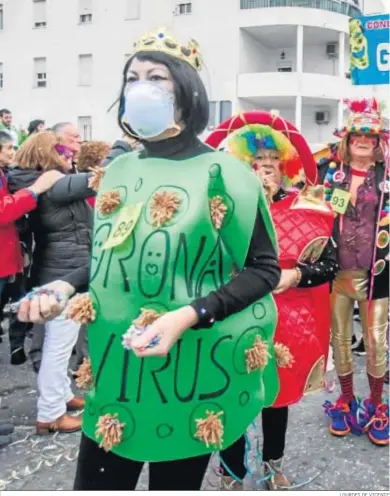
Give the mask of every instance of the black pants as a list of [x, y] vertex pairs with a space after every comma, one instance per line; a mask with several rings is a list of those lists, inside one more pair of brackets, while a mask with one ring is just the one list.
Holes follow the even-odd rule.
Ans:
[[[11, 355], [11, 364], [18, 365], [24, 363], [26, 359], [24, 352], [24, 346], [26, 337], [28, 332], [32, 327], [32, 323], [24, 323], [17, 320], [17, 315], [15, 314], [8, 315], [10, 321], [8, 330]], [[27, 284], [26, 277], [22, 274], [18, 274], [14, 277], [12, 282], [7, 282], [1, 296], [1, 306], [0, 319], [4, 318], [3, 310], [5, 305], [10, 302], [17, 302], [27, 291]], [[16, 360], [14, 361], [12, 357], [15, 352], [19, 352]]]
[[[30, 323], [20, 322], [15, 314], [10, 317], [9, 332], [9, 337], [11, 356], [11, 364], [15, 365], [19, 365], [23, 363], [27, 360], [25, 356], [24, 349], [25, 342], [28, 332], [32, 329], [33, 325]], [[16, 362], [12, 359], [16, 351], [18, 358]], [[19, 358], [23, 355], [23, 359]]]
[[263, 409], [262, 414], [263, 438], [263, 461], [269, 462], [271, 460], [278, 460], [284, 456], [285, 442], [288, 423], [288, 407], [283, 407], [281, 408], [267, 408]]
[[[263, 446], [263, 450], [262, 455], [263, 461], [277, 460], [284, 456], [285, 443], [288, 421], [288, 407], [280, 408], [266, 408], [262, 410]], [[232, 445], [220, 453], [223, 462], [236, 477], [243, 479], [246, 474], [246, 470], [244, 462], [245, 448], [245, 439], [243, 435]], [[223, 464], [220, 465], [224, 475], [230, 475], [228, 471], [224, 468]]]
[[[135, 490], [144, 463], [123, 458], [110, 452], [107, 453], [94, 442], [83, 434], [81, 440], [74, 490]], [[210, 457], [210, 455], [167, 462], [154, 462], [149, 464], [149, 490], [200, 490]]]

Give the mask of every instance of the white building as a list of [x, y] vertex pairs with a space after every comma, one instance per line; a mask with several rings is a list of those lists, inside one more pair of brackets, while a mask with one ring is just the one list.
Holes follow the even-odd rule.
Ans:
[[[211, 102], [210, 128], [232, 113], [253, 109], [276, 109], [300, 128], [312, 144], [331, 140], [333, 128], [341, 124], [343, 117], [342, 99], [353, 94], [369, 94], [373, 88], [353, 88], [346, 76], [348, 69], [348, 15], [359, 15], [359, 0], [77, 0], [0, 0], [0, 108], [7, 107], [13, 112], [16, 122], [25, 125], [33, 118], [44, 118], [48, 126], [59, 121], [77, 121], [85, 138], [113, 140], [120, 136], [115, 111], [106, 112], [118, 95], [124, 64], [130, 53], [133, 41], [146, 30], [159, 25], [170, 26], [183, 41], [191, 37], [199, 40], [204, 58], [205, 67], [203, 75]], [[382, 11], [380, 0], [365, 0], [368, 13]]]

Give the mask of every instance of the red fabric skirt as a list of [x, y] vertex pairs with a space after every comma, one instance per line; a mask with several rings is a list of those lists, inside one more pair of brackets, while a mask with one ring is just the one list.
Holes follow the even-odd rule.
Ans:
[[315, 288], [292, 288], [284, 293], [275, 296], [278, 313], [278, 322], [274, 342], [287, 346], [294, 359], [291, 368], [278, 367], [280, 390], [273, 407], [281, 407], [297, 403], [305, 393], [313, 392], [323, 385], [318, 383], [318, 371], [312, 375], [312, 372], [316, 367], [325, 374], [330, 338], [330, 304], [329, 283]]

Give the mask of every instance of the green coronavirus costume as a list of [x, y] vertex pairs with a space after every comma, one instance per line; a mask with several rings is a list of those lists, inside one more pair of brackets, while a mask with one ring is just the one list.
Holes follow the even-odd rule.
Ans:
[[[147, 324], [148, 317], [173, 310], [210, 293], [229, 281], [244, 266], [258, 209], [263, 217], [270, 237], [275, 243], [275, 234], [261, 187], [244, 164], [223, 153], [215, 152], [179, 162], [151, 158], [143, 161], [135, 153], [119, 158], [107, 169], [97, 199], [91, 272], [90, 293], [96, 318], [88, 330], [94, 386], [87, 398], [83, 428], [86, 435], [122, 457], [143, 461], [164, 461], [197, 456], [228, 446], [243, 434], [264, 406], [264, 386], [270, 397], [277, 397], [278, 381], [272, 346], [276, 317], [275, 303], [270, 295], [207, 330], [187, 331], [166, 357], [137, 358], [125, 345], [123, 337], [130, 326], [142, 320]], [[262, 371], [267, 362], [275, 374], [267, 374], [267, 384], [263, 384]], [[104, 437], [111, 428], [117, 433], [106, 443]]]

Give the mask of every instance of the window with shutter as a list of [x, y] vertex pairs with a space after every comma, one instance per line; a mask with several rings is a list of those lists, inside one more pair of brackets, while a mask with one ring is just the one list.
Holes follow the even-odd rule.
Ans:
[[176, 13], [178, 15], [188, 15], [192, 13], [192, 2], [187, 2], [183, 3], [179, 3], [177, 4]]
[[78, 128], [82, 137], [83, 141], [90, 141], [92, 138], [92, 117], [90, 116], [81, 116], [79, 117], [78, 118]]
[[217, 107], [217, 102], [215, 101], [210, 101], [209, 104], [209, 118], [208, 127], [210, 128], [214, 128], [217, 124], [217, 118], [218, 120], [217, 112], [218, 108]]
[[129, 20], [133, 20], [138, 19], [140, 18], [141, 0], [126, 0], [126, 11], [125, 18]]
[[79, 55], [79, 86], [91, 86], [93, 78], [93, 59], [92, 54], [86, 54], [82, 55]]
[[220, 104], [220, 112], [219, 121], [220, 123], [225, 121], [231, 117], [232, 115], [232, 102], [230, 101], [221, 101]]
[[87, 24], [92, 22], [93, 16], [93, 0], [79, 0], [79, 20], [80, 24]]
[[45, 57], [40, 57], [42, 58], [34, 58], [34, 83], [35, 87], [40, 88], [45, 88], [47, 85], [46, 59]]
[[33, 0], [33, 17], [34, 27], [37, 28], [45, 28], [47, 23], [46, 18], [46, 0]]

